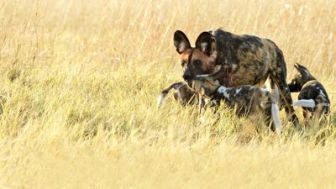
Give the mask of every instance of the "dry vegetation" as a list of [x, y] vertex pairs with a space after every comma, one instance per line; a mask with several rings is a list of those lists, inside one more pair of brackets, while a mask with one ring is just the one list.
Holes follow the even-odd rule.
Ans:
[[[259, 188], [282, 187], [327, 188], [335, 185], [336, 130], [336, 118], [334, 109], [328, 122], [319, 128], [309, 128], [303, 134], [293, 130], [282, 113], [285, 129], [283, 135], [278, 137], [264, 129], [257, 135], [250, 120], [239, 120], [223, 107], [219, 119], [209, 111], [205, 120], [199, 123], [195, 107], [181, 108], [170, 97], [162, 110], [156, 110], [156, 98], [161, 89], [172, 82], [181, 80], [181, 70], [172, 41], [173, 32], [177, 29], [184, 30], [193, 41], [201, 31], [222, 27], [226, 30], [240, 34], [248, 33], [269, 38], [276, 42], [284, 52], [290, 77], [294, 74], [293, 64], [297, 62], [307, 66], [325, 85], [335, 105], [336, 37], [336, 1], [318, 0], [279, 1], [263, 0], [186, 1], [168, 0], [153, 1], [137, 0], [110, 1], [104, 0], [10, 0], [0, 0], [0, 163], [0, 188], [176, 188], [201, 188], [248, 187]], [[301, 111], [297, 110], [302, 121]]]

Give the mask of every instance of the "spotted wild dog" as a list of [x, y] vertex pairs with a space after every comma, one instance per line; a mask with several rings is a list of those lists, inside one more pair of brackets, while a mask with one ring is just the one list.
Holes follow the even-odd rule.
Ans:
[[184, 82], [178, 82], [171, 84], [169, 87], [163, 90], [162, 91], [158, 99], [158, 103], [157, 103], [159, 108], [163, 105], [164, 101], [164, 100], [170, 91], [170, 90], [174, 89], [175, 90], [174, 95], [173, 94], [175, 100], [184, 106], [188, 104], [198, 104], [198, 102], [199, 102], [197, 93], [192, 89]]
[[307, 68], [299, 64], [295, 64], [295, 67], [298, 72], [294, 78], [288, 85], [291, 92], [299, 92], [298, 100], [293, 102], [293, 106], [299, 106], [303, 108], [303, 114], [304, 118], [315, 118], [319, 119], [322, 115], [326, 115], [330, 113], [330, 101], [327, 93], [325, 89], [321, 83], [315, 79], [315, 77], [311, 74]]
[[192, 85], [195, 90], [199, 93], [205, 96], [210, 98], [212, 102], [216, 100], [216, 104], [218, 104], [222, 101], [230, 108], [234, 109], [237, 116], [249, 116], [257, 114], [261, 114], [264, 116], [266, 125], [271, 125], [271, 129], [279, 134], [281, 131], [281, 122], [280, 118], [279, 109], [276, 101], [272, 94], [266, 89], [251, 85], [244, 85], [237, 87], [226, 87], [222, 85], [210, 75], [200, 75], [192, 80]]
[[183, 68], [183, 78], [190, 86], [193, 79], [198, 75], [207, 74], [211, 74], [219, 71], [220, 76], [218, 80], [221, 85], [228, 87], [235, 87], [243, 85], [248, 85], [263, 86], [267, 78], [270, 78], [271, 86], [273, 91], [278, 91], [280, 95], [281, 104], [285, 109], [289, 120], [293, 122], [294, 126], [298, 127], [298, 119], [292, 106], [292, 101], [291, 94], [286, 81], [287, 72], [285, 60], [282, 52], [276, 44], [271, 40], [249, 35], [236, 35], [225, 31], [221, 29], [201, 33], [196, 40], [195, 47], [191, 47], [189, 40], [183, 32], [178, 30], [174, 34], [174, 45], [180, 56], [181, 64]]

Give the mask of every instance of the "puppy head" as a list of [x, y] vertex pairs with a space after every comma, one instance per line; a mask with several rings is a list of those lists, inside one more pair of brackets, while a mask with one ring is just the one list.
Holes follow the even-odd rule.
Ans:
[[298, 72], [292, 80], [288, 85], [290, 89], [291, 92], [296, 92], [300, 91], [303, 85], [307, 82], [315, 79], [311, 74], [307, 68], [297, 63], [294, 67], [295, 67]]

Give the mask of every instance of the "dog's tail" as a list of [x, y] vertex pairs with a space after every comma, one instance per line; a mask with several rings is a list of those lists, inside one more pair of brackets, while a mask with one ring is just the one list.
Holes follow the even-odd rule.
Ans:
[[277, 104], [276, 103], [272, 103], [271, 110], [272, 117], [274, 126], [276, 127], [274, 128], [276, 133], [279, 134], [281, 133], [282, 127], [280, 116], [279, 108]]
[[316, 105], [314, 100], [312, 99], [303, 99], [301, 100], [297, 100], [293, 102], [293, 106], [297, 106], [310, 108], [314, 108]]
[[160, 108], [163, 104], [165, 98], [172, 88], [173, 89], [178, 90], [178, 89], [184, 85], [186, 85], [182, 82], [178, 82], [174, 83], [167, 88], [163, 90], [162, 91], [158, 98], [157, 103], [157, 107]]

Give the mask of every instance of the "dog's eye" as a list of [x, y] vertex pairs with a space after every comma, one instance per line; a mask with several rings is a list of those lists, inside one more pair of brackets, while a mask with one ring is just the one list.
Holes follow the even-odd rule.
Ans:
[[186, 62], [187, 61], [182, 61], [181, 65], [182, 67], [185, 66]]
[[197, 60], [193, 61], [194, 65], [198, 65], [197, 66], [202, 64], [202, 62], [200, 60]]

